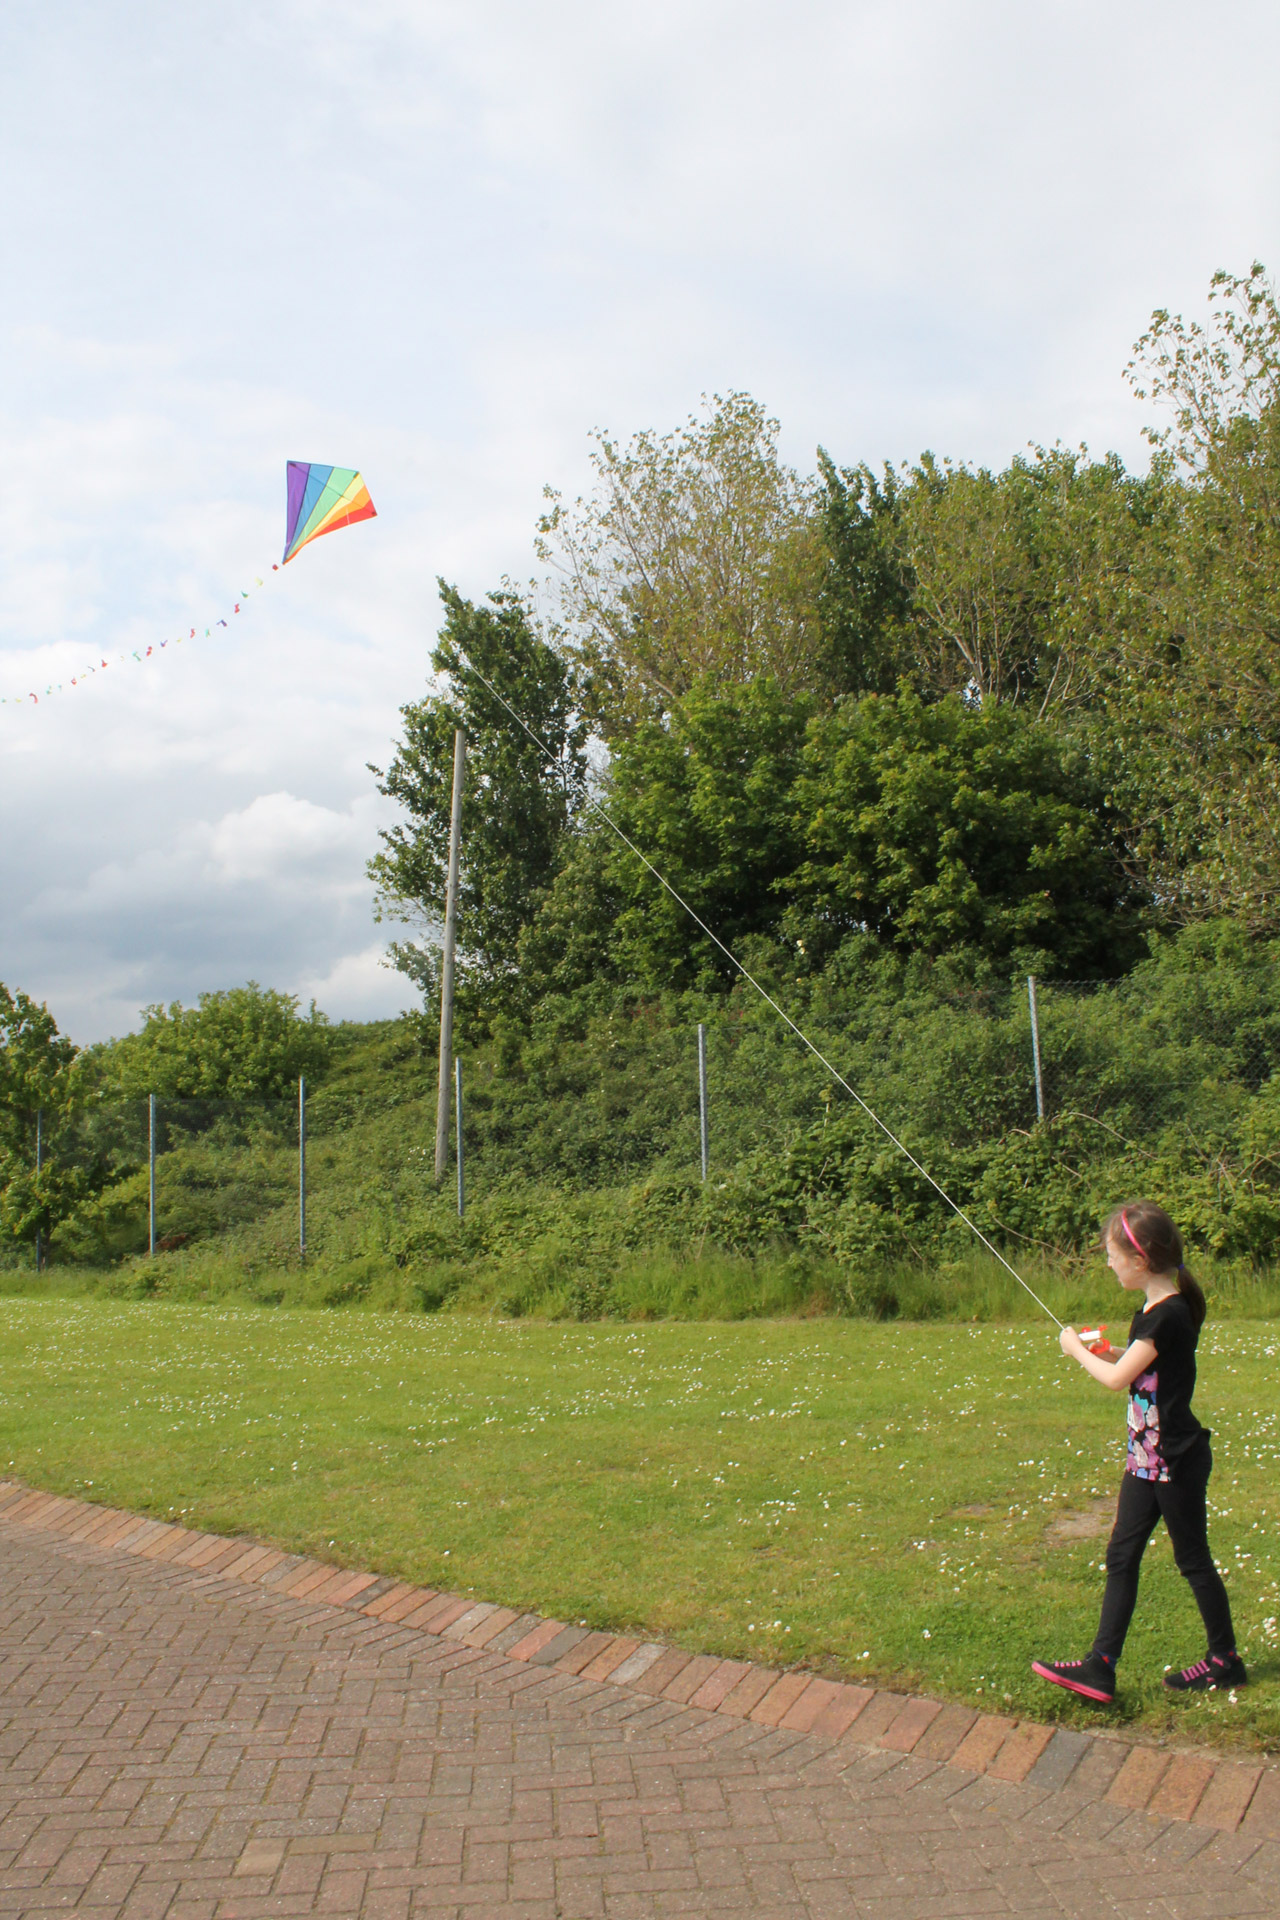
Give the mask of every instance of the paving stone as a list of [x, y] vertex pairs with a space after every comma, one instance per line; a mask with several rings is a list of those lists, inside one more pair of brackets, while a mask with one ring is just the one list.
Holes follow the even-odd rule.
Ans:
[[[346, 1571], [340, 1575], [338, 1584], [323, 1591], [330, 1604], [347, 1607], [376, 1584], [376, 1576], [370, 1573]], [[241, 1573], [237, 1576], [235, 1567], [227, 1568], [228, 1577], [251, 1577]]]
[[692, 1656], [680, 1649], [667, 1648], [634, 1683], [638, 1690], [653, 1694], [665, 1694], [668, 1687], [690, 1663]]
[[608, 1678], [637, 1650], [639, 1643], [625, 1636], [610, 1636], [607, 1643], [589, 1663], [580, 1670], [580, 1677], [589, 1681], [603, 1680]]
[[752, 1708], [748, 1717], [755, 1723], [768, 1726], [777, 1726], [789, 1709], [793, 1707], [811, 1684], [813, 1676], [802, 1671], [782, 1675]]
[[1213, 1763], [1191, 1755], [1180, 1754], [1175, 1756], [1148, 1803], [1150, 1812], [1184, 1822], [1190, 1821], [1215, 1771]]
[[917, 1697], [908, 1697], [880, 1737], [880, 1744], [885, 1748], [906, 1753], [912, 1752], [942, 1708], [940, 1703]]
[[690, 1705], [712, 1711], [717, 1709], [734, 1686], [750, 1671], [750, 1664], [745, 1662], [723, 1659], [718, 1661], [711, 1673], [690, 1698]]
[[392, 1608], [418, 1590], [408, 1583], [387, 1581], [383, 1592], [372, 1597], [366, 1596], [362, 1599], [361, 1611], [370, 1618], [385, 1619]]
[[441, 1594], [403, 1616], [404, 1624], [439, 1634], [469, 1610], [470, 1602], [458, 1596]]
[[822, 1679], [813, 1679], [783, 1716], [779, 1724], [788, 1729], [800, 1732], [809, 1732], [819, 1714], [840, 1696], [840, 1684]]
[[837, 1740], [853, 1725], [874, 1697], [874, 1690], [834, 1682], [831, 1696], [813, 1718], [807, 1731], [816, 1738]]
[[721, 1663], [715, 1656], [695, 1655], [681, 1671], [663, 1688], [663, 1697], [679, 1704], [686, 1704]]
[[262, 1577], [260, 1584], [265, 1588], [283, 1591], [287, 1586], [292, 1575], [303, 1563], [298, 1556], [284, 1555], [280, 1564]]
[[490, 1618], [497, 1610], [491, 1603], [478, 1603], [471, 1607], [454, 1621], [445, 1632], [445, 1637], [461, 1640], [467, 1639], [472, 1630], [480, 1627], [486, 1619]]
[[90, 1532], [77, 1502], [34, 1501], [0, 1485], [0, 1917], [84, 1912], [85, 1920], [276, 1920], [333, 1914], [351, 1920], [607, 1920], [935, 1920], [988, 1912], [1073, 1920], [1274, 1920], [1280, 1864], [1274, 1769], [1125, 1745], [865, 1688], [695, 1656], [335, 1569], [213, 1535], [174, 1547], [177, 1531], [109, 1514]]
[[463, 1638], [469, 1646], [479, 1649], [487, 1648], [520, 1618], [516, 1610], [503, 1607], [495, 1607], [481, 1622], [457, 1637]]
[[618, 1666], [613, 1670], [610, 1676], [615, 1685], [623, 1686], [634, 1685], [661, 1659], [666, 1650], [660, 1643], [642, 1643]]
[[1021, 1782], [1029, 1773], [1052, 1739], [1052, 1729], [1036, 1723], [1021, 1722], [1008, 1734], [986, 1770], [989, 1777], [1014, 1782]]
[[1128, 1755], [1129, 1747], [1120, 1741], [1104, 1738], [1093, 1738], [1070, 1780], [1068, 1790], [1073, 1800], [1090, 1803], [1104, 1803], [1107, 1792]]
[[1015, 1725], [1012, 1720], [1002, 1716], [980, 1715], [953, 1753], [948, 1764], [975, 1773], [984, 1775]]
[[777, 1671], [750, 1666], [719, 1704], [719, 1711], [731, 1716], [745, 1718], [749, 1716], [753, 1707], [768, 1693], [780, 1677]]
[[[513, 1659], [530, 1660], [559, 1637], [565, 1630], [565, 1623], [540, 1618], [535, 1626], [505, 1649]], [[442, 1630], [437, 1626], [436, 1631]]]
[[535, 1665], [558, 1666], [560, 1659], [571, 1654], [578, 1645], [588, 1637], [585, 1629], [573, 1625], [565, 1628], [527, 1658]]
[[898, 1718], [907, 1703], [907, 1696], [888, 1690], [873, 1690], [869, 1699], [864, 1702], [856, 1717], [856, 1731], [852, 1736], [859, 1744], [880, 1745], [883, 1736]]
[[912, 1749], [916, 1761], [948, 1761], [977, 1718], [977, 1713], [970, 1707], [955, 1707], [945, 1707], [919, 1737]]
[[1244, 1818], [1262, 1774], [1261, 1765], [1220, 1761], [1192, 1815], [1196, 1823], [1214, 1827], [1232, 1834]]
[[1137, 1746], [1130, 1749], [1107, 1793], [1107, 1799], [1118, 1807], [1139, 1810], [1146, 1808], [1157, 1786], [1170, 1765], [1170, 1756], [1156, 1749]]
[[613, 1644], [614, 1636], [600, 1632], [587, 1632], [577, 1644], [559, 1657], [554, 1663], [557, 1670], [578, 1676], [604, 1649]]
[[513, 1646], [519, 1643], [540, 1621], [540, 1617], [529, 1612], [517, 1615], [510, 1625], [502, 1630], [486, 1643], [487, 1650], [496, 1653], [505, 1653]]
[[1280, 1768], [1268, 1767], [1260, 1777], [1244, 1818], [1241, 1830], [1252, 1838], [1260, 1840], [1280, 1840]]

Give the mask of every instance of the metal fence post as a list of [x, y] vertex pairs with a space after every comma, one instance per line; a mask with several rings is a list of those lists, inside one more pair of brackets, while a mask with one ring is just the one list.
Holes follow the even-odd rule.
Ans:
[[706, 1182], [709, 1170], [709, 1125], [707, 1083], [705, 1026], [700, 1023], [697, 1030], [698, 1045], [699, 1101], [701, 1171], [702, 1182]]
[[[36, 1175], [38, 1184], [42, 1169], [42, 1109], [38, 1109], [36, 1117]], [[35, 1237], [36, 1269], [39, 1274], [43, 1269], [43, 1245], [41, 1229], [37, 1225]]]
[[156, 1249], [156, 1096], [152, 1094], [148, 1095], [149, 1106], [149, 1255], [153, 1257]]
[[447, 1157], [449, 1090], [448, 1071], [452, 1048], [457, 901], [459, 884], [461, 821], [467, 744], [465, 731], [459, 727], [455, 733], [445, 920], [442, 938], [440, 1036], [434, 1175], [437, 1186], [443, 1178]]
[[1045, 1115], [1040, 1043], [1039, 1039], [1036, 988], [1035, 977], [1028, 974], [1027, 979], [1032, 1041], [1037, 1113], [1037, 1120], [1043, 1122]]
[[461, 1057], [455, 1058], [455, 1118], [456, 1140], [457, 1208], [460, 1221], [465, 1216], [463, 1112], [463, 1086]]
[[305, 1078], [300, 1075], [298, 1095], [299, 1147], [299, 1258], [305, 1260], [306, 1248], [306, 1101]]

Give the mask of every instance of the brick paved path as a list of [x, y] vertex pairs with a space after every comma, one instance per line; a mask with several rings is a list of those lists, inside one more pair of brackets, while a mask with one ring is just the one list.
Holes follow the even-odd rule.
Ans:
[[684, 1915], [894, 1920], [985, 1914], [1073, 1916], [1078, 1920], [1201, 1920], [1280, 1915], [1280, 1836], [1258, 1803], [1238, 1831], [1116, 1804], [1115, 1782], [1138, 1761], [1159, 1778], [1169, 1757], [1059, 1733], [1021, 1783], [858, 1741], [762, 1725], [364, 1614], [26, 1525], [0, 1524], [0, 1916], [82, 1911], [98, 1920], [234, 1920], [234, 1916], [349, 1915], [362, 1919], [675, 1920]]

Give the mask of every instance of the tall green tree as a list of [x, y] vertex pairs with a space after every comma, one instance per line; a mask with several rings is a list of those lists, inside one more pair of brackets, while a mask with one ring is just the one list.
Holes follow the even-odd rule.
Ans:
[[[790, 801], [814, 701], [763, 676], [741, 687], [699, 681], [675, 704], [665, 721], [646, 721], [616, 743], [602, 800], [610, 816], [698, 914], [732, 948], [775, 929], [782, 906], [776, 883], [792, 870], [800, 851]], [[639, 859], [601, 823], [585, 814], [543, 907], [521, 943], [525, 993], [572, 990], [594, 979], [623, 983], [640, 992], [722, 984], [735, 976], [726, 959]]]
[[969, 698], [1023, 703], [1041, 714], [1083, 702], [1096, 686], [1099, 658], [1110, 659], [1118, 635], [1131, 622], [1135, 572], [1159, 509], [1160, 483], [1127, 474], [1117, 455], [1093, 462], [1085, 449], [1053, 448], [1018, 457], [999, 473], [924, 456], [897, 493], [897, 515], [912, 588], [908, 619], [913, 657], [912, 683], [925, 694], [965, 693]]
[[551, 489], [539, 529], [539, 555], [554, 566], [562, 644], [588, 669], [593, 721], [609, 739], [646, 718], [666, 712], [697, 682], [731, 686], [765, 674], [789, 692], [812, 685], [823, 643], [817, 604], [825, 563], [814, 487], [780, 460], [777, 422], [748, 394], [733, 392], [713, 400], [676, 433], [639, 432], [626, 445], [600, 433], [592, 459], [597, 481], [593, 493], [569, 505]]
[[[929, 702], [909, 690], [843, 701], [833, 710], [760, 680], [737, 690], [699, 684], [678, 702], [664, 723], [647, 723], [616, 744], [605, 802], [612, 817], [709, 927], [739, 954], [755, 940], [785, 941], [805, 971], [821, 966], [851, 933], [869, 934], [886, 950], [953, 957], [1001, 975], [1020, 970], [1093, 978], [1121, 974], [1143, 954], [1150, 902], [1126, 865], [1122, 814], [1110, 803], [1107, 770], [1055, 725], [1012, 703], [974, 703], [953, 694]], [[543, 905], [521, 941], [525, 995], [576, 991], [592, 982], [621, 984], [640, 994], [727, 984], [735, 975], [723, 955], [629, 850], [585, 817]]]
[[1208, 324], [1158, 311], [1137, 346], [1129, 374], [1138, 394], [1167, 408], [1171, 423], [1150, 435], [1176, 505], [1169, 538], [1150, 546], [1142, 578], [1151, 618], [1131, 634], [1116, 678], [1115, 717], [1126, 743], [1135, 786], [1148, 798], [1138, 843], [1170, 904], [1187, 919], [1227, 913], [1258, 933], [1280, 930], [1280, 307], [1265, 269], [1256, 262], [1248, 274], [1213, 276]]
[[939, 461], [925, 453], [902, 496], [902, 517], [913, 577], [913, 626], [937, 692], [969, 691], [980, 700], [1017, 699], [1036, 677], [1037, 633], [1034, 559], [1026, 496], [988, 471]]
[[431, 662], [439, 689], [401, 709], [404, 732], [386, 772], [374, 768], [381, 793], [399, 803], [406, 818], [381, 834], [383, 848], [370, 863], [381, 915], [419, 928], [419, 938], [392, 944], [396, 964], [430, 994], [438, 977], [436, 947], [445, 912], [455, 730], [463, 727], [469, 739], [461, 841], [458, 955], [460, 993], [477, 1005], [512, 976], [521, 930], [533, 919], [557, 869], [563, 838], [581, 809], [588, 775], [585, 722], [580, 716], [578, 679], [572, 666], [539, 636], [518, 594], [504, 588], [478, 606], [441, 580], [445, 619]]
[[913, 577], [903, 528], [897, 476], [890, 465], [879, 478], [866, 464], [841, 470], [821, 447], [818, 451], [821, 492], [819, 520], [825, 559], [816, 603], [822, 638], [819, 671], [824, 690], [836, 695], [893, 692], [901, 676], [914, 677], [917, 660], [911, 624]]
[[[0, 1228], [21, 1241], [32, 1241], [38, 1232], [47, 1236], [80, 1196], [80, 1182], [52, 1151], [58, 1133], [83, 1092], [76, 1045], [60, 1033], [47, 1007], [0, 983]], [[45, 1149], [44, 1166], [37, 1172], [37, 1133], [38, 1115]]]
[[869, 932], [888, 947], [934, 955], [967, 954], [996, 968], [1090, 978], [1121, 973], [1143, 954], [1144, 897], [1124, 867], [1122, 821], [1108, 805], [1106, 777], [1050, 724], [1011, 704], [973, 704], [953, 694], [929, 704], [905, 689], [894, 697], [870, 696], [814, 720], [792, 802], [803, 851], [783, 886], [792, 901], [787, 927], [817, 961], [853, 932]]
[[300, 1013], [297, 997], [264, 988], [251, 981], [243, 987], [200, 994], [196, 1006], [154, 1004], [144, 1009], [143, 1028], [99, 1050], [103, 1089], [122, 1098], [138, 1099], [153, 1094], [169, 1098], [247, 1100], [292, 1097], [300, 1076], [319, 1076], [329, 1056], [330, 1033], [326, 1016], [312, 1003], [308, 1013]]

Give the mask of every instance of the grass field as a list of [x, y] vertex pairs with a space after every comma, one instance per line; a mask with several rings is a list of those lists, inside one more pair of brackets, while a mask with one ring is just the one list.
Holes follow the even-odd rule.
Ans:
[[[1062, 1358], [1050, 1327], [814, 1321], [586, 1324], [58, 1299], [0, 1298], [1, 1468], [36, 1485], [215, 1528], [599, 1627], [634, 1629], [690, 1648], [911, 1686], [998, 1710], [1085, 1724], [1088, 1711], [1031, 1678], [1029, 1660], [1084, 1652], [1095, 1624], [1101, 1557], [1123, 1450], [1123, 1405]], [[1232, 1320], [1205, 1330], [1198, 1407], [1215, 1432], [1212, 1539], [1232, 1592], [1242, 1647], [1258, 1682], [1237, 1697], [1174, 1702], [1159, 1689], [1162, 1671], [1203, 1651], [1199, 1619], [1161, 1533], [1149, 1551], [1139, 1611], [1121, 1671], [1122, 1720], [1223, 1745], [1280, 1746], [1280, 1569], [1273, 1541], [1280, 1456], [1274, 1383], [1280, 1332], [1273, 1323]]]

